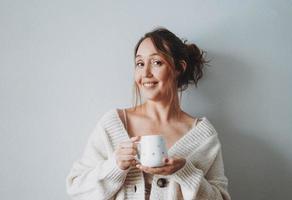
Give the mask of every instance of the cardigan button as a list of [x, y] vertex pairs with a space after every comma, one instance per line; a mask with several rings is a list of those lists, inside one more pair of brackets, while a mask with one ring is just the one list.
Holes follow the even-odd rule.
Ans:
[[166, 187], [167, 183], [168, 183], [167, 179], [163, 178], [159, 178], [157, 181], [157, 185], [162, 188], [165, 187]]

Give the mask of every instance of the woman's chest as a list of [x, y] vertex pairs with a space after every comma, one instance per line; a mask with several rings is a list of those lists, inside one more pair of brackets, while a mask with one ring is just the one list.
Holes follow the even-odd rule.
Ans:
[[172, 146], [189, 131], [190, 127], [186, 124], [179, 124], [159, 125], [155, 125], [150, 123], [144, 122], [144, 123], [133, 125], [129, 127], [128, 133], [130, 137], [138, 136], [151, 135], [163, 135], [164, 138], [168, 149]]

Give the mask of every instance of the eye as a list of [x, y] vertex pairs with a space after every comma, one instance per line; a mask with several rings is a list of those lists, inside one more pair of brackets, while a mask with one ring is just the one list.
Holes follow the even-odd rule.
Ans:
[[162, 64], [163, 63], [159, 60], [155, 60], [151, 63], [153, 63], [153, 65], [157, 66], [161, 66]]
[[139, 68], [143, 67], [145, 65], [141, 62], [137, 62], [135, 66]]

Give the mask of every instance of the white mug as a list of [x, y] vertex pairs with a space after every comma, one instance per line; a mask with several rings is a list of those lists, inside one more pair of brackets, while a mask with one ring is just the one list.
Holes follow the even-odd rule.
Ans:
[[137, 155], [137, 159], [143, 166], [154, 167], [159, 167], [164, 165], [163, 157], [168, 157], [168, 155], [167, 150], [164, 138], [160, 135], [144, 135], [146, 136], [141, 136], [141, 138], [139, 142], [135, 142], [137, 143], [137, 151], [138, 151]]

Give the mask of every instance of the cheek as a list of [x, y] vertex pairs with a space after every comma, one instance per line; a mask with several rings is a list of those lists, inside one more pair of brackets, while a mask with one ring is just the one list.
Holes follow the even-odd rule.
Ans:
[[134, 81], [139, 87], [141, 84], [142, 80], [140, 75], [139, 74], [135, 74], [134, 77]]
[[155, 75], [157, 79], [161, 80], [159, 81], [167, 82], [170, 77], [171, 77], [170, 73], [166, 70], [161, 70], [163, 71], [157, 71]]

